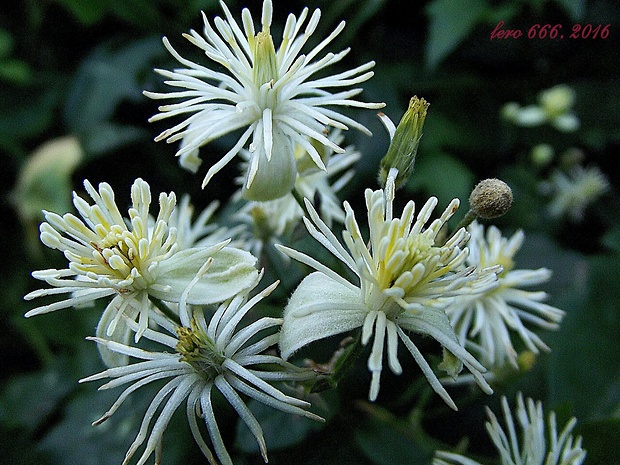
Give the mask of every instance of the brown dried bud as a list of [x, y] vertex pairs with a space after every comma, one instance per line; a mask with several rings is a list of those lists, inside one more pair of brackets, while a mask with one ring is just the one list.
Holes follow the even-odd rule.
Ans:
[[498, 179], [493, 178], [483, 180], [478, 183], [472, 191], [469, 200], [471, 210], [479, 217], [485, 219], [495, 218], [501, 216], [507, 212], [512, 204], [513, 198], [511, 188], [504, 182]]

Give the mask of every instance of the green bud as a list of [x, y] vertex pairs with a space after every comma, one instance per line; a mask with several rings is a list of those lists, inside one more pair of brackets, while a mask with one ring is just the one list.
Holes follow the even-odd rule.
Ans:
[[381, 161], [380, 165], [379, 178], [382, 186], [385, 186], [388, 174], [391, 168], [395, 168], [398, 170], [395, 182], [395, 188], [402, 186], [413, 172], [415, 160], [417, 153], [418, 145], [422, 135], [422, 130], [427, 113], [429, 104], [425, 99], [415, 96], [409, 101], [409, 106], [402, 118], [395, 131], [387, 153]]
[[451, 378], [455, 380], [463, 368], [463, 364], [460, 359], [453, 354], [449, 351], [443, 348], [443, 357], [442, 362], [437, 366], [442, 370], [446, 372]]

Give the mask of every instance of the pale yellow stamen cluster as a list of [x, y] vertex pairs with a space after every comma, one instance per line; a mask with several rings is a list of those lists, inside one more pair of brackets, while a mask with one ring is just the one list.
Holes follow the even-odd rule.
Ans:
[[[46, 213], [47, 222], [41, 225], [41, 239], [48, 247], [61, 250], [70, 262], [69, 267], [74, 273], [113, 288], [122, 293], [145, 290], [156, 281], [154, 273], [158, 263], [168, 258], [177, 251], [176, 236], [176, 229], [168, 227], [168, 221], [176, 203], [175, 195], [162, 193], [159, 198], [160, 210], [157, 219], [153, 222], [148, 213], [151, 200], [150, 188], [144, 181], [139, 180], [132, 187], [133, 208], [129, 210], [130, 229], [117, 208], [112, 190], [108, 184], [102, 184], [98, 193], [87, 181], [84, 185], [96, 204], [90, 205], [75, 194], [73, 202], [86, 223], [69, 213], [62, 216], [52, 213]], [[71, 239], [65, 237], [57, 231], [64, 231]]]

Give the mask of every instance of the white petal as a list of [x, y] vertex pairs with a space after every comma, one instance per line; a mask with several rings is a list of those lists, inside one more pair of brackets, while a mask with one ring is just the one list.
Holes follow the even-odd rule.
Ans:
[[252, 156], [243, 189], [243, 197], [249, 200], [262, 201], [274, 200], [290, 193], [295, 184], [297, 168], [294, 152], [290, 138], [282, 132], [276, 123], [271, 130], [272, 134], [269, 145], [264, 137], [255, 137], [256, 149]]
[[280, 348], [284, 359], [288, 358], [300, 348], [314, 341], [354, 329], [361, 326], [368, 311], [361, 300], [361, 290], [357, 292], [349, 287], [343, 285], [320, 272], [315, 272], [306, 277], [299, 285], [293, 294], [284, 311], [280, 342]]
[[226, 247], [213, 254], [209, 254], [202, 248], [193, 248], [182, 250], [169, 259], [160, 263], [157, 269], [158, 276], [157, 283], [163, 286], [163, 291], [158, 288], [148, 292], [153, 296], [165, 301], [178, 302], [184, 291], [196, 275], [209, 256], [213, 257], [213, 262], [207, 271], [193, 286], [187, 298], [187, 304], [209, 304], [223, 301], [254, 285], [258, 278], [258, 272], [255, 266], [256, 258], [248, 252], [230, 247]]

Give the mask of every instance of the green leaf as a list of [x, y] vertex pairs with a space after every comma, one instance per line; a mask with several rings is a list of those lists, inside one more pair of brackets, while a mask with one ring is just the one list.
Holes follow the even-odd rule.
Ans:
[[[252, 399], [246, 403], [262, 427], [268, 450], [276, 450], [292, 446], [302, 441], [312, 432], [323, 428], [324, 424], [308, 418], [279, 411], [261, 402]], [[242, 452], [250, 454], [259, 454], [258, 444], [254, 436], [240, 419], [237, 423], [235, 445]], [[321, 412], [311, 409], [320, 415], [325, 415], [325, 412]]]
[[429, 35], [426, 45], [426, 64], [430, 69], [434, 68], [442, 61], [464, 41], [487, 10], [488, 6], [485, 0], [476, 0], [468, 1], [465, 8], [463, 2], [458, 0], [434, 0], [427, 7], [427, 12], [430, 18]]
[[0, 27], [0, 58], [4, 58], [10, 55], [13, 49], [13, 38], [11, 33]]
[[616, 252], [620, 252], [620, 226], [616, 226], [605, 234], [602, 238], [602, 243], [607, 247], [612, 250]]
[[567, 311], [567, 315], [562, 323], [560, 330], [550, 341], [552, 352], [550, 356], [548, 380], [550, 390], [549, 397], [553, 404], [568, 404], [572, 409], [573, 414], [581, 421], [603, 419], [611, 415], [617, 415], [620, 410], [620, 357], [618, 357], [618, 336], [620, 332], [620, 314], [617, 309], [620, 298], [620, 288], [617, 284], [617, 278], [620, 274], [620, 262], [617, 257], [597, 256], [589, 260], [590, 271], [586, 296], [580, 298], [576, 295], [568, 295], [561, 300], [560, 307]]
[[587, 465], [607, 465], [613, 463], [620, 463], [620, 448], [614, 446], [620, 443], [620, 418], [616, 418], [607, 420], [583, 423], [578, 423], [575, 432], [583, 437], [583, 446], [587, 451]]
[[84, 25], [92, 25], [101, 19], [106, 11], [107, 5], [105, 1], [99, 0], [56, 0], [65, 6], [75, 17], [79, 21]]
[[[47, 432], [40, 442], [40, 448], [51, 456], [55, 465], [87, 465], [118, 464], [122, 463], [131, 442], [137, 435], [147, 407], [163, 384], [156, 382], [141, 388], [127, 399], [113, 416], [100, 425], [94, 426], [91, 423], [101, 417], [122, 392], [122, 388], [98, 391], [94, 382], [82, 386], [82, 391], [68, 402], [63, 412], [62, 419]], [[171, 465], [188, 463], [188, 452], [197, 453], [188, 430], [184, 404], [181, 405], [173, 416], [163, 436], [163, 463]], [[132, 464], [136, 461], [143, 449], [138, 449]]]
[[381, 465], [406, 464], [425, 464], [430, 462], [434, 449], [434, 444], [430, 444], [429, 439], [416, 422], [408, 422], [398, 418], [386, 410], [374, 405], [363, 404], [364, 409], [373, 417], [356, 428], [354, 436], [358, 446], [363, 452], [374, 464]]
[[14, 59], [8, 59], [0, 64], [0, 78], [10, 82], [19, 83], [25, 83], [31, 76], [31, 72], [30, 68], [27, 64], [22, 61]]
[[23, 374], [15, 377], [6, 383], [0, 396], [0, 423], [5, 427], [22, 429], [32, 433], [41, 426], [48, 417], [59, 408], [59, 403], [76, 387], [75, 380], [71, 376], [67, 376], [71, 369], [69, 361], [64, 358], [56, 358], [48, 368], [32, 373]]
[[140, 73], [147, 70], [152, 59], [164, 51], [159, 39], [145, 38], [131, 43], [118, 50], [113, 50], [109, 44], [98, 47], [82, 64], [78, 70], [67, 98], [64, 114], [65, 121], [71, 130], [77, 132], [88, 131], [111, 118], [119, 103], [124, 100], [129, 99], [141, 98], [142, 87], [139, 79]]
[[95, 156], [101, 154], [115, 150], [126, 145], [148, 137], [148, 131], [139, 127], [104, 122], [90, 128], [86, 132], [81, 134], [81, 140], [84, 146], [84, 149], [87, 155]]

